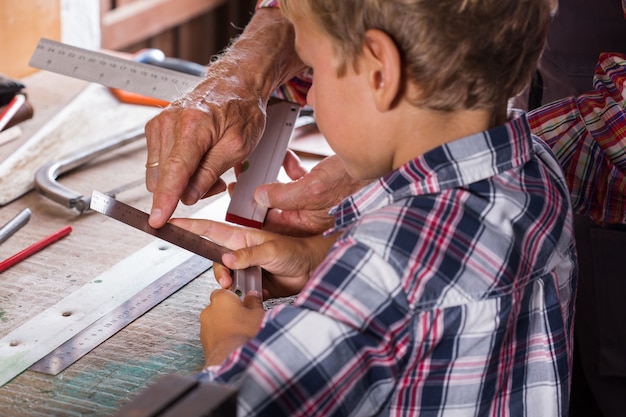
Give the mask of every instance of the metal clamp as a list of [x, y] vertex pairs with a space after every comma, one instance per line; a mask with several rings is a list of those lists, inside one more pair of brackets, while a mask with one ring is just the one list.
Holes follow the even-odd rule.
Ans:
[[57, 182], [57, 178], [61, 175], [79, 167], [106, 153], [124, 146], [144, 137], [145, 137], [144, 124], [140, 126], [113, 136], [101, 142], [94, 146], [88, 147], [73, 153], [63, 159], [52, 161], [44, 165], [36, 172], [34, 183], [36, 189], [45, 196], [69, 208], [73, 208], [77, 210], [81, 213], [89, 209], [91, 196], [86, 197], [79, 193], [68, 188]]

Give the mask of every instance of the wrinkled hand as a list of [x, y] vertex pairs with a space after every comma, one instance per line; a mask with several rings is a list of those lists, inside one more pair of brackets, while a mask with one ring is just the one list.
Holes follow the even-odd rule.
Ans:
[[244, 269], [248, 267], [257, 265], [262, 267], [266, 272], [263, 277], [263, 292], [265, 297], [283, 297], [299, 293], [308, 281], [311, 274], [324, 258], [329, 248], [335, 240], [336, 236], [325, 237], [320, 235], [306, 238], [295, 238], [260, 230], [211, 221], [203, 219], [172, 219], [171, 222], [176, 225], [199, 235], [205, 236], [214, 242], [233, 250], [222, 257], [225, 268], [215, 262], [214, 267], [216, 278], [223, 288], [230, 288], [232, 281], [229, 269]]
[[286, 183], [273, 183], [260, 186], [255, 190], [254, 196], [257, 203], [272, 208], [267, 214], [264, 225], [265, 230], [293, 236], [308, 236], [318, 234], [329, 228], [333, 225], [333, 219], [328, 213], [331, 208], [339, 203], [342, 199], [366, 185], [371, 181], [358, 181], [348, 175], [343, 164], [337, 156], [331, 156], [324, 159], [312, 168], [308, 173], [294, 153], [290, 152], [286, 156], [283, 166], [287, 174], [294, 181]]
[[242, 302], [237, 295], [230, 291], [224, 290], [216, 290], [211, 293], [210, 304], [200, 313], [200, 338], [204, 349], [206, 366], [221, 364], [232, 352], [254, 337], [257, 333], [264, 315], [263, 304], [259, 294], [255, 292], [249, 292]]
[[158, 167], [147, 169], [146, 176], [147, 189], [154, 193], [150, 221], [152, 227], [161, 227], [173, 213], [179, 200], [186, 204], [193, 204], [201, 198], [225, 190], [225, 185], [218, 177], [236, 163], [245, 159], [258, 141], [264, 128], [266, 104], [272, 91], [306, 68], [294, 51], [294, 28], [278, 8], [261, 8], [255, 12], [243, 31], [219, 58], [210, 65], [206, 79], [188, 95], [173, 103], [146, 125], [148, 148], [148, 164], [158, 162]]
[[[236, 163], [246, 158], [254, 147], [264, 129], [265, 117], [265, 107], [257, 97], [247, 97], [237, 94], [236, 86], [228, 86], [228, 82], [224, 80], [208, 79], [186, 97], [173, 103], [146, 124], [146, 133], [148, 153], [147, 162], [159, 161], [159, 166], [146, 169], [146, 185], [149, 191], [153, 192], [153, 206], [150, 217], [151, 226], [159, 228], [166, 222], [174, 211], [179, 200], [188, 205], [194, 204], [201, 198], [223, 191], [226, 186], [219, 176]], [[205, 91], [211, 91], [210, 99]]]

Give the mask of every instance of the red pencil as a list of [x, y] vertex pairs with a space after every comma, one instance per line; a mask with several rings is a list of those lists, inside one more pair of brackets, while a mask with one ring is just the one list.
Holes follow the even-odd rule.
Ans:
[[71, 226], [66, 226], [56, 232], [33, 244], [12, 256], [1, 262], [0, 263], [0, 273], [7, 269], [39, 251], [60, 239], [68, 235], [72, 230]]

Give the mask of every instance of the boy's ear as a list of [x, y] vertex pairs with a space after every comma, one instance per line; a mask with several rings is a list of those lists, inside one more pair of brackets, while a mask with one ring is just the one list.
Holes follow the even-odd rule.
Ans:
[[379, 111], [386, 111], [393, 107], [401, 93], [401, 89], [402, 71], [400, 54], [393, 40], [383, 31], [376, 29], [371, 29], [366, 32], [363, 47], [363, 60], [370, 88], [376, 102], [376, 106]]

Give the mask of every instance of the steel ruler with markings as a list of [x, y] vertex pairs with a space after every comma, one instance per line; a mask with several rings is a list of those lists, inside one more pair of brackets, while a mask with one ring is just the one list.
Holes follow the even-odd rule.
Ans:
[[41, 38], [37, 45], [29, 62], [30, 66], [36, 68], [111, 87], [167, 101], [173, 101], [194, 88], [203, 79], [201, 77], [180, 72], [166, 68], [148, 64], [136, 62], [116, 56], [95, 51], [81, 48], [44, 38]]
[[129, 324], [170, 296], [194, 279], [212, 267], [212, 261], [197, 255], [188, 259], [141, 290], [125, 303], [117, 307], [61, 345], [29, 368], [29, 370], [52, 375], [57, 375], [78, 360]]
[[[33, 365], [36, 370], [52, 374], [60, 372], [113, 335], [120, 329], [208, 269], [213, 264], [210, 260], [199, 256], [175, 244], [169, 245], [165, 238], [177, 241], [179, 232], [174, 233], [174, 240], [169, 232], [149, 245], [129, 256], [72, 293], [51, 307], [43, 311], [22, 325], [0, 338], [0, 387]], [[194, 213], [194, 217], [223, 220], [230, 198], [223, 196]], [[147, 222], [147, 213], [145, 218], [138, 219], [139, 223]]]
[[198, 235], [169, 223], [158, 229], [151, 227], [148, 222], [149, 216], [148, 214], [105, 194], [94, 190], [92, 194], [90, 206], [91, 209], [107, 216], [113, 218], [133, 227], [208, 259], [218, 262], [221, 262], [222, 255], [229, 251], [226, 248], [215, 243]]

